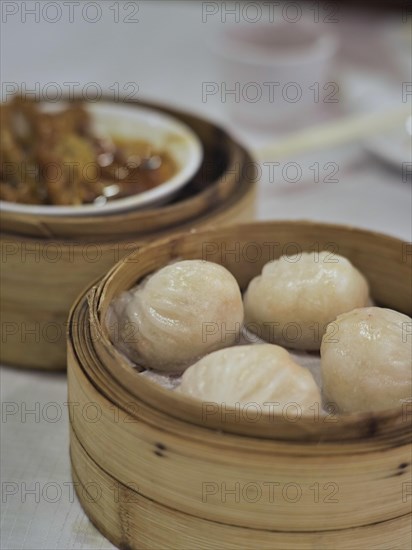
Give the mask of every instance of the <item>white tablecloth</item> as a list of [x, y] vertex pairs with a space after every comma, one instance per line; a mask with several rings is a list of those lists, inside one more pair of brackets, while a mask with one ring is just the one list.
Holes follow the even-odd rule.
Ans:
[[[168, 102], [210, 117], [224, 124], [252, 149], [268, 140], [267, 136], [238, 125], [228, 118], [224, 104], [218, 99], [202, 102], [202, 82], [220, 82], [216, 62], [206, 46], [212, 32], [222, 24], [219, 16], [202, 22], [202, 3], [182, 2], [99, 2], [102, 11], [100, 20], [92, 23], [81, 16], [81, 11], [73, 4], [73, 14], [66, 6], [59, 21], [52, 22], [57, 16], [51, 2], [40, 2], [40, 9], [47, 11], [23, 17], [23, 3], [27, 8], [35, 2], [2, 2], [9, 10], [2, 20], [2, 82], [10, 86], [42, 86], [55, 81], [67, 90], [66, 82], [88, 83], [95, 82], [104, 89], [116, 90], [131, 82], [138, 84], [138, 97]], [[89, 522], [73, 493], [69, 463], [65, 375], [14, 370], [4, 366], [1, 371], [2, 415], [1, 432], [1, 472], [2, 492], [1, 549], [107, 549], [113, 547]], [[358, 143], [338, 150], [326, 150], [284, 160], [272, 183], [263, 175], [258, 187], [257, 218], [302, 218], [350, 224], [383, 232], [411, 241], [411, 184], [403, 180], [401, 172], [383, 164], [365, 152]], [[312, 164], [318, 162], [322, 170], [327, 162], [337, 166], [336, 182], [325, 182], [326, 172], [320, 174], [320, 182], [315, 182]], [[282, 176], [281, 169], [286, 162], [297, 162], [302, 170], [301, 180], [293, 184]], [[391, 71], [392, 82], [402, 85], [402, 66]], [[91, 2], [83, 2], [90, 5], [85, 17], [93, 21], [97, 17]], [[386, 23], [388, 34], [399, 21]]]

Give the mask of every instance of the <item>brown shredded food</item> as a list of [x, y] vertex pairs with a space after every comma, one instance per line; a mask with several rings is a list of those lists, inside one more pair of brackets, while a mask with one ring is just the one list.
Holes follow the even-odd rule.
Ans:
[[104, 204], [108, 201], [140, 193], [160, 185], [176, 173], [177, 167], [174, 161], [166, 151], [156, 151], [150, 143], [140, 140], [133, 140], [106, 135], [97, 135], [93, 128], [93, 120], [81, 102], [71, 102], [65, 108], [52, 112], [44, 111], [39, 103], [16, 96], [12, 101], [0, 105], [0, 200], [29, 204], [60, 205]]

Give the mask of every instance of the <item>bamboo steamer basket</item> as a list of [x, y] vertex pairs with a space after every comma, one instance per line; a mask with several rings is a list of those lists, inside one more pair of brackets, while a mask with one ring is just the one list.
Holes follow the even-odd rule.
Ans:
[[368, 278], [375, 303], [410, 314], [412, 307], [411, 256], [406, 253], [406, 243], [380, 234], [347, 227], [307, 222], [265, 222], [193, 232], [157, 241], [129, 255], [130, 263], [120, 263], [78, 300], [71, 312], [68, 336], [68, 378], [70, 410], [72, 469], [79, 499], [94, 524], [119, 548], [143, 549], [248, 549], [252, 548], [275, 549], [409, 549], [411, 537], [411, 438], [412, 402], [396, 410], [339, 416], [291, 418], [285, 415], [246, 417], [232, 409], [218, 405], [206, 414], [203, 404], [164, 388], [140, 374], [111, 344], [104, 321], [111, 299], [153, 271], [178, 258], [202, 258], [222, 264], [232, 272], [243, 290], [266, 262], [281, 255], [291, 245], [301, 250], [328, 249], [348, 257]]
[[10, 365], [29, 368], [62, 369], [66, 367], [66, 341], [67, 318], [70, 307], [76, 297], [88, 284], [107, 273], [110, 267], [133, 250], [156, 238], [196, 227], [254, 219], [254, 194], [255, 166], [249, 154], [223, 130], [214, 124], [192, 115], [143, 102], [144, 106], [154, 107], [181, 119], [198, 134], [204, 148], [204, 160], [197, 174], [172, 203], [161, 207], [106, 216], [87, 216], [74, 218], [55, 216], [34, 216], [2, 212], [0, 244], [2, 253], [1, 286], [1, 312], [2, 343], [0, 361]]

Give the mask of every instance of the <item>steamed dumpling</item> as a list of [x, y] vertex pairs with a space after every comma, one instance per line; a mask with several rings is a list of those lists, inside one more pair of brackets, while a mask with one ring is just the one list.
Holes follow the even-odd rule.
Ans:
[[[243, 304], [240, 290], [236, 280], [228, 270], [217, 264], [200, 260], [185, 260], [166, 266], [152, 275], [141, 285], [137, 288], [125, 308], [123, 319], [123, 340], [126, 333], [136, 335], [126, 343], [130, 358], [146, 367], [163, 371], [180, 372], [186, 367], [207, 353], [233, 344], [238, 337], [243, 320]], [[126, 329], [131, 326], [134, 330]]]
[[310, 372], [293, 361], [289, 353], [281, 347], [269, 344], [236, 346], [217, 351], [206, 356], [186, 370], [177, 391], [200, 400], [229, 406], [244, 405], [254, 403], [259, 405], [269, 413], [282, 413], [284, 407], [291, 404], [298, 405], [302, 412], [321, 402], [320, 392]]
[[367, 280], [346, 258], [323, 251], [316, 255], [312, 252], [303, 253], [298, 261], [292, 262], [286, 255], [263, 266], [262, 274], [254, 278], [250, 283], [244, 297], [245, 314], [247, 328], [267, 341], [294, 349], [318, 350], [327, 325], [340, 314], [367, 305], [369, 292]]
[[401, 406], [404, 401], [412, 398], [412, 318], [387, 308], [370, 307], [355, 310], [339, 316], [334, 323], [334, 329], [324, 336], [321, 348], [321, 367], [324, 391], [326, 399], [335, 403], [341, 412], [350, 413], [382, 410]]

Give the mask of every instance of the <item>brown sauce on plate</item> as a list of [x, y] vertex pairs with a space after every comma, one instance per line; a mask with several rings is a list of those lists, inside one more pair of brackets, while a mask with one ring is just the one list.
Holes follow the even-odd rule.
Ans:
[[0, 199], [19, 203], [45, 205], [61, 205], [104, 204], [108, 201], [126, 197], [152, 189], [170, 179], [176, 172], [178, 167], [168, 151], [156, 150], [150, 142], [109, 135], [99, 135], [94, 131], [92, 117], [80, 102], [71, 102], [65, 109], [45, 111], [35, 102], [16, 97], [12, 101], [0, 106], [1, 125], [0, 130]]

